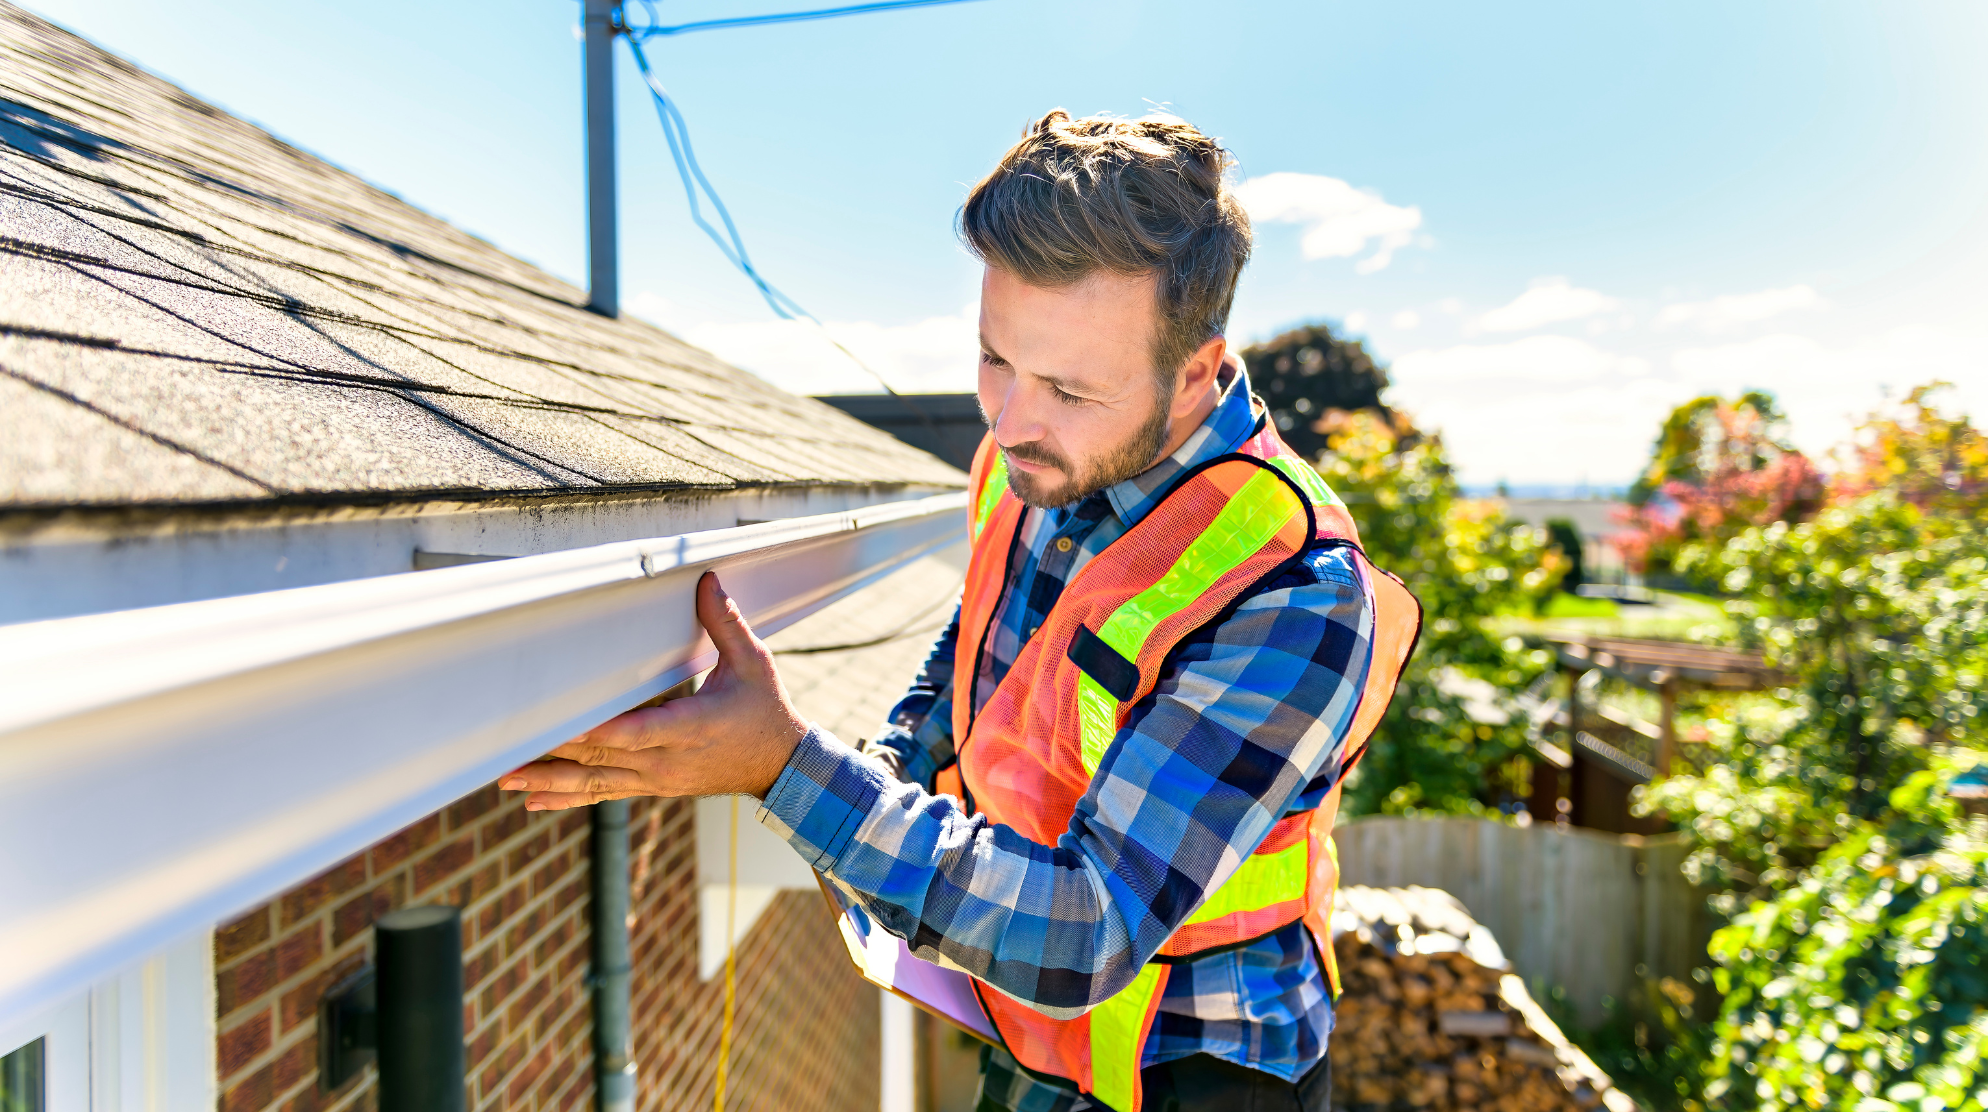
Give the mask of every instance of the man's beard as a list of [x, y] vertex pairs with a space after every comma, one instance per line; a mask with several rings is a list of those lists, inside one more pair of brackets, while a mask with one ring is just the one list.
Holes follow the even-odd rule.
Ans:
[[1008, 483], [1015, 496], [1027, 506], [1040, 509], [1059, 508], [1077, 502], [1088, 495], [1138, 475], [1153, 465], [1165, 443], [1169, 425], [1167, 407], [1158, 401], [1145, 421], [1126, 441], [1108, 451], [1079, 472], [1069, 460], [1035, 441], [1003, 449], [1009, 456], [1030, 463], [1050, 466], [1068, 478], [1053, 486], [1045, 482], [1050, 476], [1028, 474], [1017, 468], [1009, 468]]

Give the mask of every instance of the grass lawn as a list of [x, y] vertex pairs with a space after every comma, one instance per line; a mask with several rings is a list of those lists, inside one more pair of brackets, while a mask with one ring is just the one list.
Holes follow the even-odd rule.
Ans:
[[1563, 593], [1554, 595], [1540, 614], [1506, 614], [1491, 620], [1491, 627], [1501, 635], [1536, 635], [1563, 633], [1730, 644], [1737, 638], [1733, 623], [1717, 598], [1689, 593], [1657, 591], [1654, 605], [1623, 604], [1607, 599], [1590, 599]]

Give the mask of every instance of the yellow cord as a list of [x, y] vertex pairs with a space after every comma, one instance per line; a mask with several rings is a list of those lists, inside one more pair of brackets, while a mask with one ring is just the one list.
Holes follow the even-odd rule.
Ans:
[[713, 1108], [715, 1112], [723, 1112], [728, 1064], [734, 1017], [735, 993], [735, 952], [733, 943], [737, 885], [738, 796], [734, 794], [731, 798], [728, 891], [726, 919], [726, 947], [723, 1015]]

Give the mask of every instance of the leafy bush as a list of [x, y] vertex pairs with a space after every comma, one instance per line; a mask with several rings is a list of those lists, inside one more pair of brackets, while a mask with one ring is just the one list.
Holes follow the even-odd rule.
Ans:
[[1564, 575], [1565, 562], [1540, 531], [1505, 519], [1495, 503], [1464, 499], [1436, 438], [1402, 439], [1393, 424], [1370, 412], [1356, 412], [1320, 422], [1332, 432], [1330, 450], [1319, 457], [1318, 470], [1347, 503], [1372, 562], [1402, 578], [1422, 602], [1426, 621], [1416, 654], [1389, 711], [1346, 790], [1347, 813], [1483, 813], [1524, 794], [1523, 723], [1473, 721], [1461, 693], [1475, 683], [1517, 690], [1539, 673], [1546, 660], [1488, 631], [1485, 620], [1500, 612], [1531, 611]]
[[1888, 824], [1861, 823], [1783, 893], [1750, 907], [1714, 937], [1715, 985], [1727, 997], [1715, 1031], [1705, 1095], [1722, 1107], [1768, 1111], [1823, 1108], [1982, 1112], [1988, 1105], [1988, 964], [1988, 828], [1962, 826], [1944, 789], [1947, 776], [1925, 769], [1890, 794]]

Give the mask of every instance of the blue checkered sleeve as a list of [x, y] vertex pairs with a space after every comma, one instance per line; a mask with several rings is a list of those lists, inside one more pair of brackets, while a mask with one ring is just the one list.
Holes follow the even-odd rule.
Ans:
[[1344, 551], [1321, 547], [1247, 599], [1229, 617], [1172, 652], [1155, 691], [1135, 706], [1056, 845], [1041, 845], [962, 810], [956, 800], [907, 784], [821, 730], [810, 731], [769, 793], [759, 818], [920, 957], [962, 969], [1049, 1016], [1072, 1018], [1120, 991], [1212, 890], [1228, 879], [1283, 815], [1311, 805], [1335, 782], [1370, 660], [1371, 617], [1356, 569]]
[[866, 754], [879, 755], [886, 752], [894, 756], [904, 780], [931, 788], [935, 772], [953, 762], [952, 717], [952, 688], [960, 609], [956, 606], [952, 619], [934, 645], [908, 691], [892, 711], [882, 731], [862, 748]]

